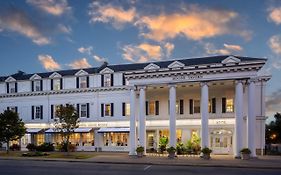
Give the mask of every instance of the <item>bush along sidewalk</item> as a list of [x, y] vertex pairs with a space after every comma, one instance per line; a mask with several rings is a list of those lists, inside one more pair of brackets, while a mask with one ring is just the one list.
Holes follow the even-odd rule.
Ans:
[[209, 160], [211, 158], [210, 155], [212, 151], [212, 150], [207, 147], [206, 147], [202, 149], [201, 152], [203, 155], [200, 157], [206, 160]]
[[241, 151], [240, 149], [241, 157], [243, 160], [249, 160], [250, 158], [251, 150], [248, 148], [243, 148]]

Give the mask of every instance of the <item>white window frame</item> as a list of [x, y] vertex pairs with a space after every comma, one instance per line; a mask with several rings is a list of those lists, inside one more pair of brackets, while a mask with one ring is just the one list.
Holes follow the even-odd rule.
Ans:
[[[111, 117], [111, 112], [112, 114], [111, 107], [111, 103], [107, 103], [105, 104], [104, 105], [104, 116], [107, 117]], [[107, 111], [106, 109], [108, 105], [109, 106], [109, 110]], [[108, 115], [107, 113], [108, 112]]]
[[[34, 88], [33, 86], [34, 91], [41, 91], [41, 81], [39, 80], [35, 80], [33, 84]], [[37, 88], [38, 88], [38, 89], [37, 90]]]
[[34, 106], [34, 119], [41, 119], [41, 115], [42, 111], [41, 110], [41, 106]]
[[104, 74], [104, 86], [106, 87], [110, 87], [111, 85], [111, 80], [112, 82], [111, 78], [111, 74]]
[[[87, 104], [80, 104], [80, 115], [78, 115], [82, 118], [86, 118], [88, 114], [87, 113]], [[83, 115], [82, 116], [82, 114], [83, 114]]]
[[16, 86], [15, 88], [16, 84], [15, 82], [10, 82], [9, 85], [9, 93], [16, 93]]
[[86, 76], [83, 76], [79, 77], [79, 88], [87, 88], [87, 77]]
[[53, 81], [53, 90], [57, 91], [60, 90], [61, 90], [61, 79], [59, 78], [54, 78]]

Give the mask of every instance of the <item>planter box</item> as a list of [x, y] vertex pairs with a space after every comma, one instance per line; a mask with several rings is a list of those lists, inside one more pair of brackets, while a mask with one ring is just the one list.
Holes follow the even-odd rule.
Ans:
[[202, 157], [203, 159], [208, 160], [211, 158], [210, 155], [211, 154], [203, 154]]
[[137, 157], [143, 157], [143, 152], [137, 152]]
[[243, 156], [241, 158], [244, 160], [249, 160], [250, 158], [250, 154], [248, 154], [242, 153], [241, 155]]
[[168, 154], [168, 158], [175, 158], [175, 152], [171, 152]]

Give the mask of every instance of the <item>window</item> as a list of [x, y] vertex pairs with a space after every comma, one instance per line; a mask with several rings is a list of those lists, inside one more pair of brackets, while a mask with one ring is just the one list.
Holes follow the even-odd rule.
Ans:
[[122, 111], [123, 116], [130, 116], [130, 104], [128, 103], [122, 103], [122, 109], [123, 113]]
[[35, 81], [34, 82], [33, 87], [34, 91], [41, 91], [41, 81], [39, 80]]
[[32, 119], [43, 119], [43, 106], [42, 105], [40, 106], [32, 106]]
[[[176, 114], [182, 114], [180, 115], [184, 114], [184, 100], [180, 99], [182, 100], [176, 101]], [[168, 100], [168, 113], [170, 113], [170, 103]]]
[[153, 101], [149, 101], [148, 111], [148, 115], [155, 115], [155, 102]]
[[208, 112], [211, 113], [216, 113], [216, 98], [213, 98], [209, 100], [208, 105]]
[[87, 117], [87, 104], [81, 104], [80, 117]]
[[83, 76], [84, 77], [79, 77], [80, 81], [80, 83], [79, 87], [82, 88], [87, 88], [87, 77]]
[[194, 100], [193, 103], [194, 103], [193, 107], [194, 105], [194, 113], [200, 113], [200, 100]]
[[107, 87], [111, 86], [111, 74], [105, 74], [104, 77], [104, 86]]
[[114, 116], [114, 110], [113, 112], [114, 108], [114, 103], [109, 103], [107, 104], [101, 104], [101, 117], [108, 116]]
[[53, 90], [60, 90], [61, 88], [61, 79], [53, 79]]
[[233, 99], [226, 99], [226, 112], [234, 112], [234, 104]]
[[104, 110], [105, 116], [110, 116], [111, 114], [111, 105], [109, 104], [105, 104], [105, 106]]
[[11, 82], [10, 84], [9, 82], [9, 92], [12, 93], [16, 93], [16, 83], [15, 82]]

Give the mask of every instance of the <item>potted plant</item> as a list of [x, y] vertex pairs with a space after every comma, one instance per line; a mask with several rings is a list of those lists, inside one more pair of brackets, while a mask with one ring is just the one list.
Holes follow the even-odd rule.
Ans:
[[167, 152], [169, 153], [168, 157], [170, 158], [174, 158], [175, 156], [176, 148], [172, 147], [168, 147], [170, 148], [167, 148]]
[[137, 155], [139, 157], [143, 157], [144, 149], [144, 147], [140, 146], [139, 145], [136, 149]]
[[248, 148], [243, 148], [240, 152], [242, 156], [242, 159], [245, 160], [249, 160], [250, 158], [251, 150]]
[[206, 160], [209, 160], [210, 158], [210, 153], [213, 151], [207, 147], [206, 147], [202, 149], [201, 152], [203, 154], [202, 158]]

